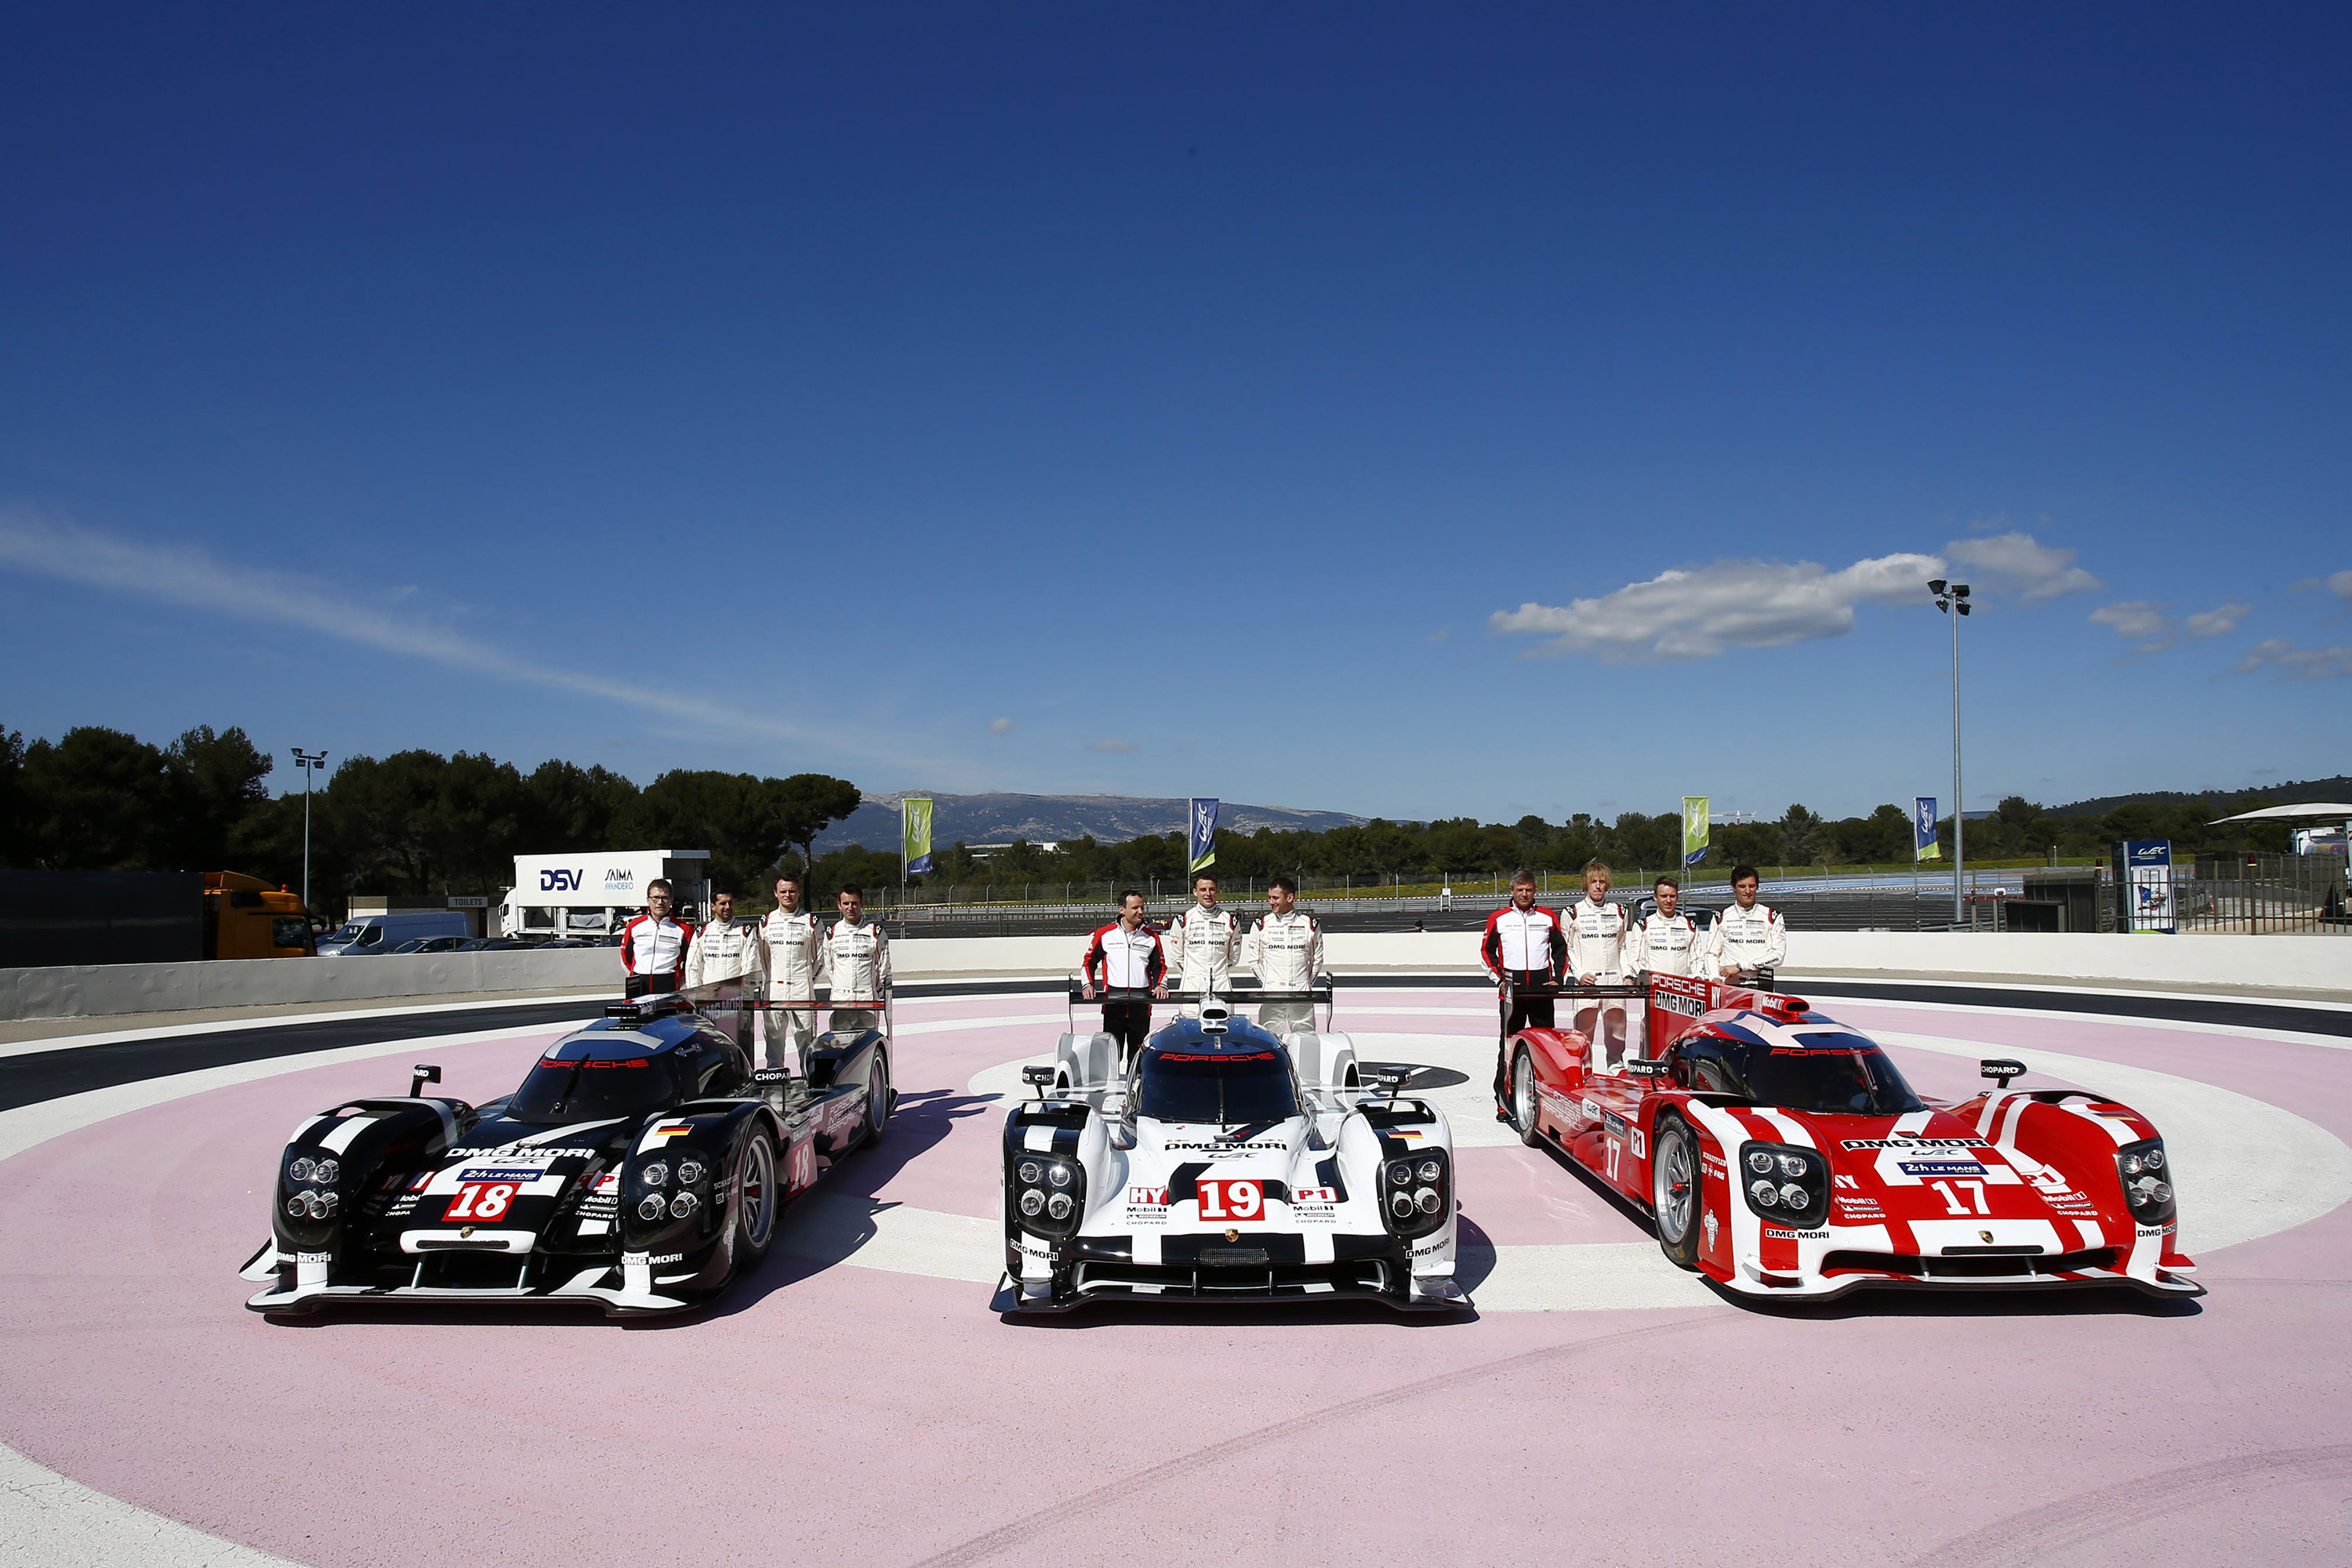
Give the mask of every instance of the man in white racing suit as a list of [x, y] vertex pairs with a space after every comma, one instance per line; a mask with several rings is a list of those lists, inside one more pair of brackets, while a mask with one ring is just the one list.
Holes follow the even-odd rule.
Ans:
[[[887, 937], [878, 923], [864, 918], [862, 888], [854, 885], [842, 888], [836, 903], [842, 918], [830, 928], [821, 951], [822, 977], [830, 984], [830, 1032], [848, 1037], [881, 1026], [881, 1004], [890, 986], [890, 963]], [[840, 1006], [843, 1001], [866, 1005]]]
[[[1267, 915], [1255, 921], [1248, 934], [1241, 962], [1253, 972], [1262, 988], [1271, 991], [1304, 992], [1312, 988], [1322, 967], [1322, 934], [1312, 916], [1295, 908], [1297, 886], [1288, 876], [1276, 876], [1269, 886]], [[1314, 1027], [1314, 1007], [1310, 1001], [1261, 1003], [1256, 1023], [1277, 1037]]]
[[711, 987], [697, 1003], [719, 1016], [731, 1016], [733, 1031], [740, 1043], [745, 1043], [744, 1016], [739, 1003], [744, 998], [758, 1000], [763, 988], [764, 954], [755, 924], [733, 920], [734, 897], [730, 892], [713, 894], [709, 920], [696, 931], [688, 949], [683, 983], [689, 994]]
[[[1624, 909], [1606, 898], [1613, 877], [1610, 868], [1596, 858], [1584, 868], [1585, 897], [1565, 912], [1564, 922], [1568, 945], [1567, 972], [1578, 984], [1622, 985], [1625, 977], [1624, 945], [1628, 924]], [[1591, 1070], [1616, 1071], [1625, 1055], [1626, 1011], [1622, 1001], [1612, 999], [1578, 1005], [1572, 1026], [1588, 1038]]]
[[[814, 991], [821, 969], [824, 932], [822, 921], [812, 911], [803, 908], [803, 882], [799, 873], [787, 871], [773, 885], [777, 907], [760, 922], [759, 938], [763, 949], [769, 1009], [762, 1016], [767, 1066], [780, 1068], [793, 1064], [806, 1076], [805, 1056], [815, 1034]], [[794, 1064], [784, 1060], [788, 1043], [793, 1047]]]
[[1734, 869], [1732, 883], [1735, 903], [1718, 915], [1710, 932], [1710, 968], [1715, 975], [1728, 983], [1769, 987], [1773, 983], [1773, 972], [1786, 957], [1786, 928], [1779, 913], [1757, 901], [1761, 879], [1755, 867], [1743, 865]]
[[[1192, 889], [1196, 902], [1172, 921], [1163, 939], [1169, 960], [1176, 971], [1175, 987], [1187, 992], [1213, 992], [1222, 996], [1228, 993], [1233, 963], [1242, 946], [1242, 931], [1236, 916], [1218, 906], [1218, 879], [1206, 871], [1194, 877]], [[1198, 1016], [1198, 1003], [1180, 1004], [1179, 1016]]]
[[1651, 973], [1682, 976], [1706, 975], [1709, 939], [1688, 915], [1678, 913], [1679, 880], [1674, 875], [1661, 875], [1653, 888], [1656, 910], [1634, 922], [1628, 930], [1624, 948], [1624, 969], [1632, 974]]

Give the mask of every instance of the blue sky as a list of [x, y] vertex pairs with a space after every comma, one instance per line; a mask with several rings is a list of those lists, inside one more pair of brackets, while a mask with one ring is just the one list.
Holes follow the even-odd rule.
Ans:
[[604, 763], [643, 780], [669, 766], [841, 773], [868, 788], [1185, 794], [1406, 816], [1668, 809], [1685, 792], [1773, 816], [1792, 799], [1837, 815], [1949, 787], [1948, 633], [1918, 582], [1969, 579], [1982, 608], [1964, 627], [1969, 805], [2345, 772], [2352, 544], [2346, 524], [2352, 17], [2339, 8], [1071, 6], [186, 8], [24, 5], [0, 17], [0, 589], [17, 669], [0, 723], [37, 735], [91, 721], [161, 738], [194, 723], [242, 724], [266, 747], [373, 753], [415, 745]]

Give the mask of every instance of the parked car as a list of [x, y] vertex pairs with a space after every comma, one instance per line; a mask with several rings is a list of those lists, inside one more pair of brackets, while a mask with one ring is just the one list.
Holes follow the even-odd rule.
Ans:
[[351, 920], [317, 945], [320, 955], [388, 955], [414, 939], [446, 936], [462, 942], [470, 935], [470, 921], [462, 911], [420, 911], [361, 915]]
[[401, 943], [392, 950], [395, 953], [435, 953], [459, 951], [467, 945], [467, 939], [446, 935], [414, 939]]
[[472, 938], [459, 943], [451, 951], [463, 952], [506, 951], [526, 951], [534, 949], [543, 944], [535, 942], [500, 937]]

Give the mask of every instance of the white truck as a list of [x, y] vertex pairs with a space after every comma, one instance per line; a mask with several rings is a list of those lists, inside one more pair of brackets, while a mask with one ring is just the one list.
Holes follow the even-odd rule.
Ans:
[[656, 879], [667, 879], [672, 885], [675, 914], [698, 923], [709, 904], [709, 850], [646, 849], [515, 857], [515, 882], [501, 905], [499, 931], [507, 937], [600, 939], [613, 934], [645, 907], [645, 887]]

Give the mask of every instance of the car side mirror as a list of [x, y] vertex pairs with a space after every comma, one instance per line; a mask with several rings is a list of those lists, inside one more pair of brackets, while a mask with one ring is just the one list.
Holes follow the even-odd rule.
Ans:
[[1128, 1119], [1130, 1110], [1127, 1095], [1120, 1092], [1111, 1092], [1105, 1095], [1102, 1100], [1099, 1112], [1107, 1121], [1123, 1121]]
[[1402, 1091], [1413, 1075], [1414, 1069], [1405, 1067], [1388, 1065], [1366, 1065], [1361, 1069], [1362, 1075], [1381, 1092], [1392, 1098]]
[[1663, 1079], [1668, 1075], [1671, 1064], [1664, 1058], [1633, 1058], [1625, 1059], [1622, 1063], [1623, 1070], [1636, 1076], [1654, 1079]]
[[1985, 1059], [1980, 1062], [1980, 1076], [1995, 1081], [1998, 1087], [2005, 1089], [2012, 1079], [2024, 1075], [2028, 1070], [2026, 1064], [2013, 1059]]
[[414, 1068], [409, 1098], [421, 1098], [425, 1085], [429, 1083], [437, 1084], [441, 1079], [441, 1069], [437, 1065], [417, 1064]]
[[1023, 1070], [1023, 1081], [1037, 1089], [1037, 1098], [1044, 1099], [1044, 1090], [1054, 1083], [1057, 1070], [1050, 1066], [1025, 1066]]

